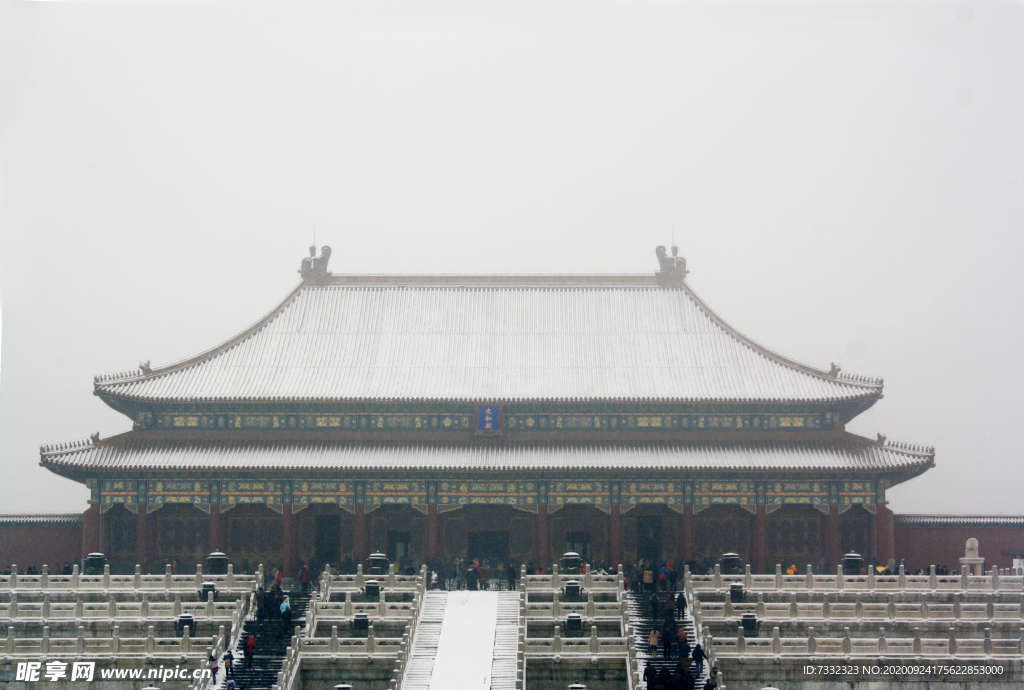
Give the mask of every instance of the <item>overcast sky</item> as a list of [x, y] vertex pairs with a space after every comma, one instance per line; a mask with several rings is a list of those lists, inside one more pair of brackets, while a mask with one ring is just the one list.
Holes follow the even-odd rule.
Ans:
[[0, 512], [81, 511], [87, 506], [85, 488], [38, 468], [38, 445], [126, 431], [131, 423], [92, 395], [92, 376], [180, 359], [221, 342], [273, 308], [293, 286], [312, 235], [334, 247], [334, 273], [634, 273], [656, 271], [655, 246], [676, 237], [696, 291], [733, 325], [770, 348], [821, 368], [838, 361], [846, 372], [885, 377], [885, 398], [849, 425], [855, 433], [937, 446], [936, 468], [889, 493], [899, 512], [1024, 513], [1020, 428], [1024, 420], [1024, 6], [1019, 2], [798, 1], [628, 2], [332, 2], [0, 3], [3, 193], [3, 324], [0, 387]]

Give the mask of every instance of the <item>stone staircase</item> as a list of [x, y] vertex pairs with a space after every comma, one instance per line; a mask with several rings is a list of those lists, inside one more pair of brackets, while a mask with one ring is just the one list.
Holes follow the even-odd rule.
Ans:
[[427, 690], [430, 686], [448, 595], [446, 591], [430, 591], [425, 594], [422, 610], [410, 651], [409, 665], [406, 671], [402, 690]]
[[503, 591], [498, 594], [497, 618], [491, 670], [491, 690], [515, 690], [519, 636], [519, 615], [520, 597], [517, 591]]
[[[252, 618], [245, 621], [239, 644], [232, 652], [235, 657], [233, 679], [238, 690], [270, 690], [277, 681], [277, 675], [281, 670], [286, 650], [294, 633], [294, 627], [305, 628], [305, 614], [314, 591], [304, 593], [296, 592], [288, 592], [292, 613], [292, 630], [285, 632], [280, 617], [272, 620], [259, 620]], [[251, 670], [245, 668], [243, 649], [245, 642], [251, 634], [256, 637], [256, 649]], [[226, 688], [227, 678], [223, 678], [219, 688]]]
[[[627, 604], [630, 624], [633, 632], [635, 648], [641, 676], [648, 665], [654, 666], [660, 672], [661, 668], [675, 669], [679, 659], [663, 659], [660, 645], [655, 655], [648, 654], [648, 638], [655, 622], [650, 617], [649, 594], [637, 594], [629, 592]], [[676, 619], [680, 627], [685, 630], [691, 647], [696, 643], [695, 624], [688, 605], [685, 617], [680, 618], [678, 614]], [[706, 661], [699, 675], [696, 671], [696, 666], [691, 666], [691, 674], [694, 678], [697, 690], [703, 688], [709, 669]], [[665, 601], [667, 593], [663, 592], [658, 594], [661, 600]], [[674, 591], [671, 596], [677, 596]]]

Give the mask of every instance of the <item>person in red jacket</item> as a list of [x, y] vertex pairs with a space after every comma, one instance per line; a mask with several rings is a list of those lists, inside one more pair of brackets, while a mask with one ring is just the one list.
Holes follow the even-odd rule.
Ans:
[[250, 635], [246, 641], [243, 652], [244, 656], [245, 666], [246, 670], [252, 668], [253, 659], [256, 647], [256, 641], [254, 636]]

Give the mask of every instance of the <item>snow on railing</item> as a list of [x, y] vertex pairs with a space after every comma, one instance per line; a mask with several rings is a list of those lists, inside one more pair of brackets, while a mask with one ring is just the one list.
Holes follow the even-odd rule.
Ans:
[[849, 627], [844, 627], [842, 637], [818, 637], [813, 628], [809, 628], [807, 637], [781, 637], [779, 627], [773, 627], [772, 637], [715, 637], [711, 649], [719, 658], [792, 655], [817, 657], [831, 655], [877, 657], [892, 657], [907, 656], [941, 658], [978, 656], [983, 657], [1007, 656], [1019, 658], [1024, 652], [1024, 628], [1017, 638], [994, 639], [989, 628], [984, 629], [984, 638], [973, 639], [958, 637], [952, 628], [949, 637], [922, 638], [920, 627], [914, 628], [912, 637], [887, 637], [885, 629], [880, 627], [878, 637], [852, 637]]

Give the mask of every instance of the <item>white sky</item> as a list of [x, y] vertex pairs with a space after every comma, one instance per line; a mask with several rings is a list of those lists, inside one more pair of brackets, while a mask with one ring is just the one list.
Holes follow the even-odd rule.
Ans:
[[92, 375], [181, 359], [229, 337], [276, 305], [294, 284], [312, 234], [334, 247], [333, 272], [526, 273], [654, 272], [654, 247], [675, 235], [698, 293], [737, 328], [779, 352], [818, 366], [840, 361], [845, 371], [886, 378], [886, 397], [849, 426], [855, 432], [938, 446], [937, 468], [891, 492], [895, 512], [1024, 512], [1019, 428], [1024, 418], [1024, 272], [1024, 6], [1020, 2], [785, 0], [685, 2], [314, 2], [69, 3], [0, 1], [0, 82], [3, 177], [3, 366], [0, 392], [0, 512], [84, 510], [86, 490], [38, 467], [38, 445], [126, 431], [131, 423], [92, 395]]

